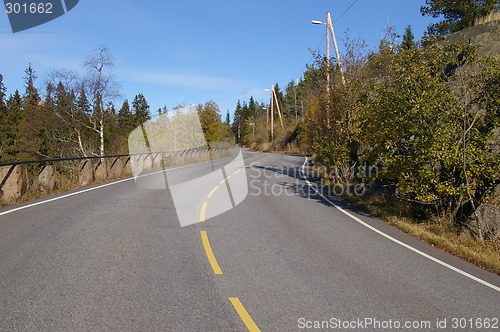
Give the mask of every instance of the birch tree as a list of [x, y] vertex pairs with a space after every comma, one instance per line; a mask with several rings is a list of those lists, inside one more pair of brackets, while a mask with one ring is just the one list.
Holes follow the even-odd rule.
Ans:
[[104, 106], [107, 103], [112, 101], [118, 97], [120, 86], [112, 72], [114, 65], [113, 58], [108, 47], [103, 46], [98, 49], [84, 61], [83, 66], [86, 70], [87, 74], [84, 80], [83, 85], [87, 93], [88, 98], [90, 98], [93, 106], [92, 114], [88, 115], [92, 130], [98, 133], [99, 137], [100, 156], [104, 156], [104, 152], [105, 143], [104, 139], [105, 135], [105, 116], [106, 110]]

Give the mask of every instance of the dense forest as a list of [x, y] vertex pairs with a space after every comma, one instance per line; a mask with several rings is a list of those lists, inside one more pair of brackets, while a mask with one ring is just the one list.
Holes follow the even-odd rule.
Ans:
[[[127, 139], [133, 129], [150, 119], [155, 115], [169, 112], [166, 107], [160, 108], [153, 115], [144, 94], [138, 93], [131, 103], [125, 99], [118, 107], [114, 102], [120, 98], [120, 86], [112, 71], [113, 67], [113, 57], [108, 48], [100, 47], [82, 63], [86, 73], [85, 77], [79, 77], [76, 73], [66, 69], [56, 70], [49, 74], [40, 92], [36, 87], [37, 75], [31, 65], [26, 68], [24, 77], [25, 89], [21, 92], [16, 90], [8, 96], [0, 73], [0, 163], [27, 160], [112, 155], [128, 153]], [[209, 101], [204, 104], [198, 105], [197, 109], [201, 124], [208, 142], [218, 142], [230, 139], [228, 125], [222, 122], [219, 107], [215, 102]]]

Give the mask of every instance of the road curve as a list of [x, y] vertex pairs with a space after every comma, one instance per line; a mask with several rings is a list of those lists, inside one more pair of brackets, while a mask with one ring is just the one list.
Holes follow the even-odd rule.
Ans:
[[[302, 173], [308, 166], [304, 156], [244, 152], [244, 167], [232, 176], [246, 174], [249, 193], [242, 202], [223, 214], [215, 215], [216, 204], [224, 194], [223, 184], [200, 188], [194, 196], [206, 197], [194, 206], [205, 221], [181, 228], [170, 191], [140, 188], [132, 178], [56, 195], [0, 209], [0, 331], [88, 331], [93, 330], [150, 331], [299, 331], [311, 327], [330, 329], [344, 325], [347, 330], [374, 330], [403, 329], [406, 325], [414, 330], [472, 330], [479, 325], [499, 328], [500, 278], [410, 237], [378, 220], [359, 212], [333, 197], [321, 197], [311, 187], [313, 179], [305, 180]], [[169, 179], [176, 178], [179, 183], [208, 173], [205, 163], [169, 171]], [[212, 170], [223, 167], [230, 160], [226, 159], [210, 164]]]

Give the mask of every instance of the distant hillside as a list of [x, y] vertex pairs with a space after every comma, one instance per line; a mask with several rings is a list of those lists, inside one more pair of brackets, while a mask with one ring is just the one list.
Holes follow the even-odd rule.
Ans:
[[479, 56], [496, 56], [500, 54], [500, 20], [495, 20], [483, 24], [477, 25], [473, 27], [462, 30], [448, 35], [446, 39], [452, 42], [456, 41], [460, 36], [464, 35], [469, 42], [470, 43], [479, 46]]

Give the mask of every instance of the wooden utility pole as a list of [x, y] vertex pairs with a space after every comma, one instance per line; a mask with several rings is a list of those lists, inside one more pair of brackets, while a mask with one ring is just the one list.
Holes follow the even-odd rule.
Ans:
[[326, 52], [325, 56], [326, 64], [326, 80], [327, 80], [326, 84], [326, 88], [327, 96], [331, 95], [330, 94], [330, 23], [331, 21], [329, 12], [327, 12], [326, 18], [326, 22], [325, 27], [326, 25]]
[[[327, 28], [327, 44], [326, 42], [327, 62], [329, 66], [329, 38], [328, 29], [331, 32], [335, 50], [336, 56], [343, 85], [345, 85], [345, 79], [344, 74], [343, 67], [336, 39], [333, 26], [329, 12], [327, 12], [327, 20], [326, 24]], [[327, 77], [328, 84], [329, 84], [329, 73]], [[327, 91], [329, 91], [329, 86], [328, 86]]]
[[345, 85], [345, 81], [343, 68], [337, 43], [330, 14], [331, 13], [327, 12], [326, 17], [326, 22], [324, 23], [320, 21], [314, 20], [311, 22], [314, 24], [326, 24], [326, 66], [327, 74], [326, 72], [327, 84], [327, 88], [326, 88], [328, 95], [330, 91], [330, 76], [329, 72], [330, 64], [330, 32], [334, 43], [334, 47], [343, 85]]
[[271, 143], [273, 142], [274, 136], [274, 114], [273, 105], [274, 89], [274, 85], [271, 91], [271, 96], [270, 113], [270, 118], [271, 136]]
[[282, 129], [282, 133], [286, 132], [285, 131], [282, 116], [280, 110], [279, 104], [275, 90], [274, 85], [272, 85], [272, 93], [274, 96], [277, 107], [277, 109], [279, 116]]
[[269, 130], [269, 107], [266, 107], [266, 134]]

